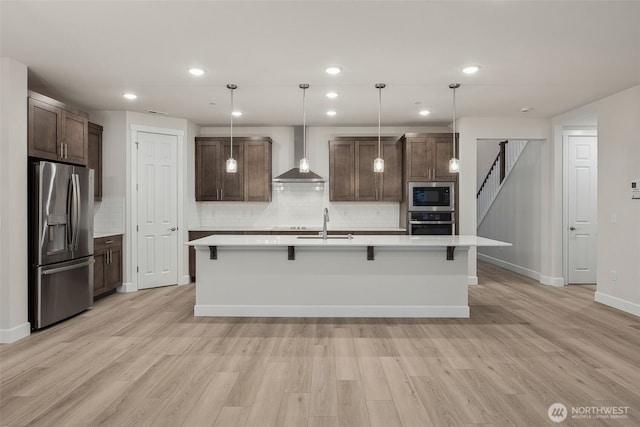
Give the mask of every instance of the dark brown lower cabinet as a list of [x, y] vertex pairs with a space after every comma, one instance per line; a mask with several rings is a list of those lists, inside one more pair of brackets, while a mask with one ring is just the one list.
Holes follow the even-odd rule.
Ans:
[[94, 300], [114, 292], [117, 287], [122, 285], [122, 235], [114, 235], [94, 239]]

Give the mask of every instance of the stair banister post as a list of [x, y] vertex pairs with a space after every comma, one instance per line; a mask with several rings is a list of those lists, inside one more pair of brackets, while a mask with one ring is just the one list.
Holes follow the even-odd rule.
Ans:
[[502, 183], [506, 175], [506, 144], [509, 142], [506, 140], [499, 143], [500, 147], [500, 183]]

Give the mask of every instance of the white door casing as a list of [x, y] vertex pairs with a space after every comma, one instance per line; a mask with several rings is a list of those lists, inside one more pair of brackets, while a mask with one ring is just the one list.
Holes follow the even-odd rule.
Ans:
[[136, 193], [137, 207], [137, 277], [138, 289], [178, 284], [178, 252], [177, 243], [178, 237], [177, 167], [178, 136], [174, 135], [138, 131], [137, 136], [137, 189]]
[[567, 131], [564, 135], [567, 157], [567, 219], [566, 224], [567, 258], [567, 283], [574, 284], [596, 283], [597, 277], [597, 137], [594, 132], [578, 132]]

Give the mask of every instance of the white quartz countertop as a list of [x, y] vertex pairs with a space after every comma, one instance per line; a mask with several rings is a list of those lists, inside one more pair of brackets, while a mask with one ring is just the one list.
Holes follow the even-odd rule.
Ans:
[[511, 243], [504, 242], [471, 235], [440, 236], [376, 235], [355, 235], [350, 239], [331, 236], [326, 240], [320, 239], [300, 238], [294, 235], [285, 236], [269, 235], [215, 235], [187, 242], [186, 245], [198, 247], [218, 246], [239, 247], [264, 247], [277, 246], [318, 247], [378, 246], [401, 247], [446, 247], [450, 246], [461, 247], [494, 246], [511, 246]]
[[123, 235], [123, 233], [121, 232], [94, 232], [93, 238], [100, 238], [112, 236]]
[[[283, 226], [270, 227], [268, 226], [195, 226], [189, 227], [189, 231], [242, 231], [287, 232], [310, 232], [308, 231], [318, 232], [322, 231], [322, 227], [305, 227]], [[406, 232], [406, 228], [392, 227], [330, 227], [331, 232], [351, 231], [356, 232], [362, 231], [371, 232]]]

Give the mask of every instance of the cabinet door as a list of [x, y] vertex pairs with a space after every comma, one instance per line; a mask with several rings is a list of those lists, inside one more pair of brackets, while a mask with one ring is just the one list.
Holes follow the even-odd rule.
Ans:
[[220, 171], [220, 196], [219, 200], [228, 201], [244, 201], [244, 181], [243, 176], [244, 172], [243, 157], [243, 144], [241, 140], [237, 140], [237, 144], [234, 140], [233, 151], [233, 156], [237, 162], [237, 172], [233, 173], [226, 173], [226, 160], [231, 156], [231, 147], [229, 143], [222, 143], [222, 151], [223, 155], [219, 165]]
[[407, 158], [408, 180], [428, 180], [432, 179], [432, 171], [430, 157], [431, 157], [429, 140], [425, 137], [423, 138], [412, 138], [407, 140]]
[[106, 271], [106, 263], [107, 259], [105, 250], [94, 251], [94, 277], [93, 290], [94, 298], [107, 291], [106, 284], [106, 279], [105, 275]]
[[355, 153], [355, 149], [353, 141], [329, 141], [330, 168], [330, 174], [329, 178], [330, 190], [330, 201], [355, 201], [355, 178], [354, 173]]
[[271, 164], [272, 160], [271, 149], [271, 142], [266, 139], [255, 140], [249, 139], [244, 142], [244, 169], [245, 173], [244, 182], [244, 201], [271, 201], [272, 191], [272, 177]]
[[430, 137], [430, 142], [432, 146], [433, 173], [432, 180], [437, 181], [456, 181], [458, 174], [449, 172], [449, 161], [453, 155], [453, 137], [450, 135], [444, 135], [442, 136]]
[[391, 142], [389, 141], [382, 144], [382, 151], [385, 167], [383, 173], [379, 174], [379, 181], [378, 200], [383, 201], [402, 201], [402, 168], [403, 160], [402, 145], [400, 141]]
[[219, 181], [219, 169], [222, 162], [221, 157], [221, 146], [219, 142], [210, 140], [201, 140], [196, 137], [195, 156], [195, 193], [196, 201], [214, 201], [218, 200], [220, 192]]
[[88, 121], [86, 118], [64, 110], [62, 110], [62, 129], [63, 139], [62, 141], [65, 145], [65, 151], [64, 160], [74, 164], [87, 165], [88, 157]]
[[108, 250], [110, 250], [108, 263], [106, 264], [107, 268], [106, 281], [106, 290], [110, 290], [114, 289], [122, 284], [122, 249], [121, 245], [117, 245]]
[[28, 155], [44, 159], [55, 160], [60, 160], [62, 153], [61, 148], [62, 128], [61, 109], [29, 97], [28, 132]]
[[88, 132], [88, 167], [94, 170], [94, 201], [102, 201], [102, 126], [91, 123], [89, 123]]
[[[355, 141], [355, 201], [374, 201], [378, 200], [378, 176], [376, 176], [381, 174], [373, 172], [373, 166], [374, 160], [377, 156], [377, 142], [371, 141]], [[386, 174], [386, 158], [385, 160], [385, 172]]]

